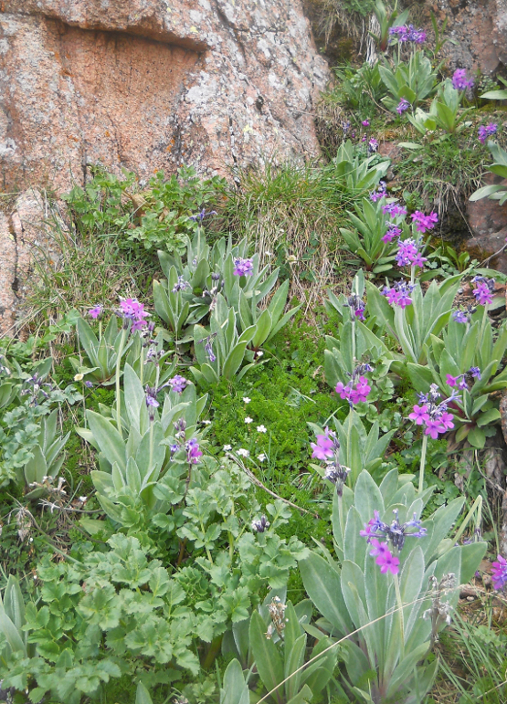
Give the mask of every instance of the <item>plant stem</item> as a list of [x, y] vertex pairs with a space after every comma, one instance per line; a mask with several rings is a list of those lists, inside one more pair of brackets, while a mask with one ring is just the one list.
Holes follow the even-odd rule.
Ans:
[[401, 646], [401, 653], [400, 660], [402, 660], [404, 656], [405, 639], [404, 632], [404, 620], [403, 603], [401, 597], [400, 587], [398, 577], [398, 575], [394, 575], [394, 583], [396, 596], [396, 600], [398, 605], [400, 622]]
[[426, 454], [427, 448], [428, 436], [423, 434], [423, 440], [422, 445], [420, 466], [419, 487], [419, 493], [421, 494], [423, 490], [424, 486], [424, 477]]
[[120, 383], [120, 374], [121, 360], [125, 344], [126, 338], [128, 331], [127, 329], [123, 328], [120, 343], [119, 349], [117, 354], [116, 367], [116, 376], [115, 380], [116, 384], [116, 409], [117, 425], [118, 431], [122, 437], [123, 435], [122, 431], [121, 414], [121, 406]]

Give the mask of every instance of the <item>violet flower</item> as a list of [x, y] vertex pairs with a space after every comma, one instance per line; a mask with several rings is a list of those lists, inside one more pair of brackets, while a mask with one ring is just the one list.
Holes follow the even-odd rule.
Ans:
[[327, 427], [324, 434], [320, 434], [316, 435], [317, 443], [311, 443], [312, 453], [311, 457], [317, 459], [324, 461], [333, 456], [333, 449], [334, 445], [333, 441], [329, 436], [329, 431]]
[[478, 138], [481, 143], [484, 144], [489, 136], [496, 134], [498, 125], [495, 123], [490, 123], [486, 126], [482, 125], [478, 127]]
[[144, 304], [139, 303], [136, 299], [129, 298], [120, 300], [120, 311], [116, 314], [124, 319], [124, 327], [128, 325], [128, 320], [132, 321], [131, 331], [134, 332], [142, 329], [142, 328], [146, 323], [144, 319], [150, 316], [150, 314], [144, 310]]
[[190, 440], [185, 444], [185, 448], [187, 452], [187, 461], [191, 464], [196, 464], [199, 462], [199, 458], [203, 455], [202, 451], [200, 450], [196, 438]]
[[481, 276], [476, 276], [471, 280], [476, 284], [476, 288], [473, 291], [476, 301], [480, 305], [487, 305], [493, 303], [493, 294], [496, 283], [494, 279], [487, 279]]
[[181, 394], [187, 385], [188, 383], [186, 379], [180, 375], [177, 374], [172, 378], [167, 381], [167, 385], [171, 387], [171, 390], [175, 391], [176, 393]]
[[503, 590], [507, 583], [507, 562], [503, 556], [497, 555], [497, 561], [492, 563], [492, 575], [493, 585], [495, 590]]
[[270, 522], [266, 519], [268, 518], [263, 514], [260, 519], [256, 519], [252, 521], [251, 526], [253, 532], [262, 533], [270, 526]]
[[399, 216], [403, 216], [407, 215], [407, 210], [402, 206], [397, 203], [388, 203], [382, 207], [382, 211], [384, 214], [388, 214], [390, 218], [394, 218]]
[[378, 150], [379, 145], [378, 141], [374, 138], [371, 138], [368, 143], [368, 148], [367, 150], [368, 154], [373, 154], [377, 152]]
[[465, 90], [474, 86], [474, 82], [473, 79], [466, 79], [466, 69], [456, 69], [452, 77], [452, 83], [453, 87], [457, 90]]
[[438, 221], [438, 217], [437, 213], [433, 212], [429, 215], [426, 215], [420, 211], [415, 211], [411, 216], [412, 220], [416, 223], [416, 229], [423, 234], [428, 230], [431, 230]]
[[367, 379], [363, 374], [374, 370], [369, 364], [360, 364], [355, 369], [353, 373], [348, 375], [352, 378], [346, 385], [339, 381], [335, 388], [335, 392], [339, 394], [340, 398], [348, 400], [350, 406], [362, 402], [366, 402], [371, 389]]
[[100, 303], [86, 313], [93, 319], [97, 319], [102, 313], [103, 311], [103, 307]]
[[400, 115], [402, 115], [405, 111], [409, 109], [410, 105], [410, 104], [405, 98], [401, 98], [400, 102], [396, 108], [396, 112]]
[[349, 307], [351, 311], [352, 316], [362, 321], [366, 319], [364, 314], [365, 308], [365, 304], [363, 300], [356, 294], [352, 294], [348, 297], [347, 302], [344, 306]]
[[251, 276], [253, 273], [253, 260], [251, 259], [235, 258], [234, 263], [235, 267], [232, 273], [236, 276]]
[[386, 296], [388, 302], [391, 306], [395, 305], [403, 309], [412, 303], [410, 295], [414, 288], [413, 284], [402, 282], [397, 282], [391, 287], [385, 286], [381, 293], [382, 295]]
[[439, 434], [443, 434], [449, 430], [454, 428], [453, 415], [448, 412], [448, 405], [458, 397], [454, 390], [450, 397], [437, 404], [441, 395], [436, 384], [431, 384], [427, 394], [419, 394], [419, 398], [421, 405], [413, 405], [413, 412], [409, 414], [408, 418], [416, 423], [416, 425], [425, 425], [425, 435], [428, 435], [434, 439], [438, 438]]
[[313, 449], [312, 458], [320, 459], [326, 462], [326, 469], [324, 475], [324, 479], [326, 479], [335, 485], [339, 498], [343, 493], [343, 487], [347, 479], [350, 469], [340, 464], [339, 459], [340, 444], [337, 438], [336, 433], [332, 432], [326, 427], [324, 435], [316, 435], [317, 443], [310, 443]]
[[381, 238], [384, 243], [389, 243], [396, 237], [398, 237], [402, 234], [402, 230], [393, 223], [392, 222], [388, 224], [388, 228], [386, 232], [382, 238]]
[[172, 292], [175, 293], [185, 290], [190, 287], [190, 283], [185, 280], [182, 274], [178, 278], [177, 282], [172, 289]]
[[410, 266], [416, 266], [422, 268], [427, 259], [420, 254], [419, 248], [421, 245], [421, 241], [416, 241], [412, 239], [398, 241], [399, 248], [395, 258], [399, 267]]

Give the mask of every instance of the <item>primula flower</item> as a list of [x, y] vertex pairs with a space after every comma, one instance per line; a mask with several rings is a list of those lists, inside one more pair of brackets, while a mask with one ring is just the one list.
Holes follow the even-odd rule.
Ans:
[[486, 126], [482, 125], [478, 128], [478, 138], [481, 143], [484, 144], [489, 136], [494, 135], [497, 131], [497, 123], [490, 123]]
[[317, 443], [311, 443], [311, 447], [313, 451], [311, 457], [317, 459], [321, 460], [325, 460], [332, 457], [334, 453], [333, 450], [334, 445], [333, 441], [329, 436], [329, 432], [327, 428], [326, 429], [325, 434], [316, 435]]
[[367, 127], [371, 124], [370, 123], [369, 120], [365, 120], [361, 122], [362, 126]]
[[490, 288], [485, 282], [479, 282], [473, 292], [477, 302], [480, 305], [487, 305], [492, 303], [493, 299], [492, 292]]
[[497, 561], [492, 563], [492, 575], [493, 585], [495, 590], [503, 590], [507, 582], [507, 561], [501, 555], [497, 555]]
[[249, 276], [253, 274], [253, 261], [251, 258], [249, 259], [238, 258], [234, 260], [234, 267], [233, 274], [236, 276]]
[[392, 218], [399, 216], [403, 216], [407, 215], [406, 209], [402, 206], [396, 203], [388, 203], [382, 207], [382, 213], [387, 214]]
[[183, 275], [179, 275], [178, 278], [177, 282], [174, 286], [172, 290], [173, 293], [178, 293], [176, 292], [182, 291], [188, 288], [190, 288], [190, 286], [189, 282], [185, 281]]
[[187, 461], [191, 464], [197, 464], [199, 461], [199, 457], [203, 454], [199, 447], [196, 439], [191, 439], [186, 443], [185, 448], [187, 452]]
[[459, 377], [455, 377], [449, 374], [447, 374], [446, 377], [446, 382], [449, 386], [454, 387], [456, 387], [458, 382]]
[[414, 421], [417, 425], [422, 425], [428, 421], [430, 417], [428, 411], [428, 407], [426, 404], [422, 406], [414, 405], [413, 407], [413, 411], [408, 417], [409, 419]]
[[374, 191], [370, 192], [369, 196], [372, 202], [376, 202], [382, 198], [386, 196], [386, 184], [384, 181], [380, 181], [379, 184], [378, 188]]
[[395, 284], [390, 288], [386, 285], [381, 292], [382, 295], [386, 296], [388, 302], [391, 306], [396, 305], [404, 309], [413, 302], [410, 296], [414, 286], [410, 284], [401, 282]]
[[268, 521], [266, 516], [263, 514], [260, 519], [253, 520], [251, 525], [252, 531], [259, 533], [263, 533], [270, 526], [270, 522]]
[[473, 79], [466, 79], [466, 69], [456, 69], [452, 77], [452, 83], [453, 87], [457, 90], [465, 90], [474, 86], [474, 82]]
[[410, 266], [416, 266], [422, 268], [427, 260], [427, 258], [423, 257], [419, 250], [421, 243], [420, 241], [417, 242], [412, 239], [400, 240], [398, 241], [399, 247], [395, 258], [399, 267]]
[[175, 375], [173, 378], [168, 380], [167, 385], [169, 385], [172, 390], [179, 394], [181, 394], [187, 385], [188, 383], [186, 379], [180, 375]]
[[464, 312], [460, 310], [457, 310], [452, 312], [452, 318], [455, 322], [465, 324], [469, 322], [469, 320], [468, 316]]
[[400, 562], [399, 558], [393, 555], [388, 551], [387, 555], [377, 557], [376, 563], [381, 567], [380, 571], [383, 575], [389, 571], [394, 575], [397, 575], [399, 572], [399, 566]]
[[360, 320], [363, 321], [365, 320], [364, 312], [365, 308], [365, 304], [361, 298], [357, 294], [353, 294], [347, 298], [347, 303], [343, 305], [350, 307], [352, 315]]
[[366, 402], [368, 396], [371, 390], [368, 380], [364, 375], [365, 372], [373, 371], [372, 367], [367, 364], [359, 364], [351, 375], [351, 381], [346, 385], [339, 381], [335, 388], [335, 392], [339, 394], [340, 398], [348, 400], [350, 405], [362, 402]]
[[95, 307], [88, 311], [88, 315], [93, 319], [97, 319], [101, 314], [103, 310], [103, 306], [99, 304], [95, 306]]
[[382, 238], [383, 243], [388, 243], [392, 241], [395, 237], [399, 237], [402, 233], [402, 229], [398, 227], [391, 223], [390, 223], [386, 232]]
[[120, 300], [120, 310], [119, 315], [126, 321], [131, 320], [133, 324], [131, 328], [132, 332], [139, 331], [146, 323], [145, 318], [150, 316], [150, 314], [144, 310], [144, 304], [139, 303], [136, 299], [129, 298]]
[[407, 110], [409, 109], [410, 105], [410, 103], [404, 98], [402, 98], [399, 103], [396, 109], [396, 112], [401, 115], [402, 114]]
[[368, 150], [367, 150], [369, 154], [376, 153], [378, 150], [379, 145], [378, 141], [374, 138], [371, 138], [368, 143]]
[[415, 211], [411, 216], [412, 220], [416, 223], [416, 229], [423, 234], [428, 230], [431, 230], [438, 221], [438, 217], [437, 213], [433, 212], [429, 215], [426, 215], [420, 211]]
[[453, 415], [448, 412], [448, 405], [458, 397], [454, 390], [450, 397], [438, 404], [437, 402], [441, 395], [436, 384], [431, 384], [428, 394], [419, 394], [420, 403], [424, 405], [413, 407], [414, 412], [409, 415], [409, 419], [414, 421], [418, 425], [425, 425], [425, 434], [437, 439], [439, 434], [444, 433], [454, 428]]

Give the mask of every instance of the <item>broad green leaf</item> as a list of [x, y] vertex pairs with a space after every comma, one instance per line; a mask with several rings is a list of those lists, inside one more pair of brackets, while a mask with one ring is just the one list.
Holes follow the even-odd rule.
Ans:
[[250, 626], [250, 642], [253, 655], [260, 678], [269, 692], [284, 680], [284, 667], [276, 646], [271, 639], [266, 638], [266, 625], [258, 612], [254, 611], [251, 617]]

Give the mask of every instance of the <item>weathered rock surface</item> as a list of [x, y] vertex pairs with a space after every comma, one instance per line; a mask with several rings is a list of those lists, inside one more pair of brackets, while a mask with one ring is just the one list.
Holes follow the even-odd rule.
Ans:
[[3, 0], [0, 4], [0, 140], [1, 186], [5, 191], [45, 182], [58, 189], [68, 188], [72, 177], [81, 182], [86, 165], [99, 162], [118, 172], [121, 167], [137, 171], [142, 179], [161, 169], [172, 173], [182, 162], [195, 164], [199, 170], [224, 172], [236, 163], [244, 165], [266, 157], [282, 158], [319, 153], [313, 121], [313, 100], [328, 78], [327, 65], [315, 50], [308, 21], [304, 18], [299, 0], [128, 0]]

